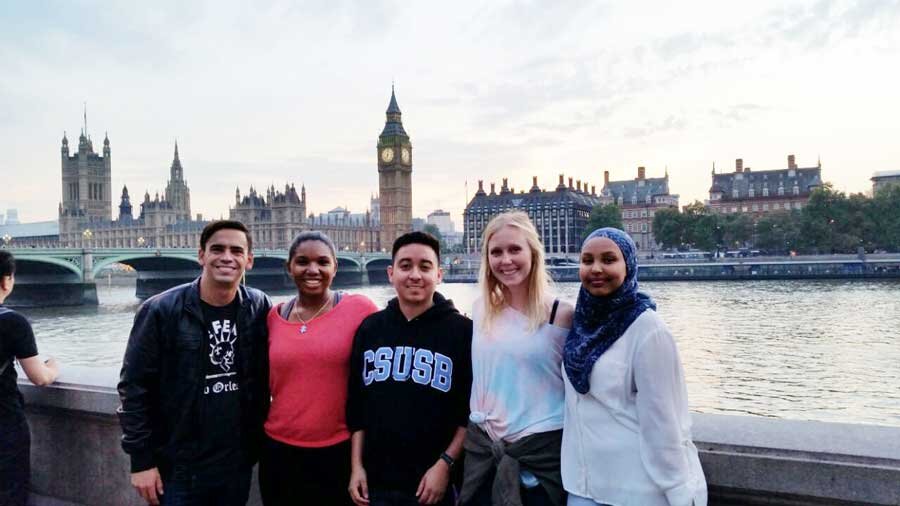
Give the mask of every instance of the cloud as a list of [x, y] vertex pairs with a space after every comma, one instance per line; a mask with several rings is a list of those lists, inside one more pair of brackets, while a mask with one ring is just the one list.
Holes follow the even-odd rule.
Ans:
[[624, 132], [624, 137], [633, 139], [649, 137], [657, 134], [675, 131], [684, 130], [687, 126], [687, 121], [682, 117], [677, 117], [670, 115], [663, 120], [658, 122], [647, 122], [643, 126], [626, 128]]

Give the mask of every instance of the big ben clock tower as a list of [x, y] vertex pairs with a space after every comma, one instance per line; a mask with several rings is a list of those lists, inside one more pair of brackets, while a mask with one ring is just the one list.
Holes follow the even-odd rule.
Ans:
[[411, 194], [412, 148], [409, 137], [403, 128], [400, 110], [392, 87], [392, 94], [386, 114], [386, 122], [377, 144], [377, 154], [379, 182], [381, 236], [381, 245], [385, 248], [390, 248], [397, 237], [412, 230]]

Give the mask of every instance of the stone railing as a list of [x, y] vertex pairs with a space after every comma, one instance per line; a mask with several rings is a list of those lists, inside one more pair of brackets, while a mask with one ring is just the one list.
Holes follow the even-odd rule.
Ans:
[[[900, 427], [795, 421], [753, 417], [694, 414], [694, 437], [709, 485], [711, 505], [779, 505], [783, 506], [830, 505], [900, 505]], [[129, 484], [129, 462], [119, 445], [120, 431], [115, 412], [119, 402], [115, 387], [119, 369], [86, 367], [65, 367], [57, 384], [42, 389], [20, 381], [28, 406], [27, 410], [32, 436], [32, 486], [36, 506], [114, 505], [126, 506], [143, 504]], [[254, 483], [250, 505], [260, 505]]]

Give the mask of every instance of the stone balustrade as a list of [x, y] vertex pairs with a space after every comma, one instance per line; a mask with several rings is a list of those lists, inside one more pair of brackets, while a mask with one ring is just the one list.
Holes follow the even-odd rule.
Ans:
[[[900, 505], [900, 427], [796, 421], [756, 417], [701, 414], [694, 413], [694, 437], [709, 485], [711, 505], [761, 505], [774, 506], [839, 505]], [[47, 388], [35, 387], [26, 382], [19, 383], [28, 404], [27, 411], [32, 434], [32, 484], [35, 506], [126, 506], [143, 504], [129, 484], [129, 462], [119, 445], [120, 431], [115, 412], [119, 402], [115, 387], [118, 376], [118, 368], [89, 368], [69, 366], [64, 368], [58, 382]], [[255, 483], [250, 505], [260, 504]], [[597, 463], [597, 471], [601, 473], [604, 463]]]

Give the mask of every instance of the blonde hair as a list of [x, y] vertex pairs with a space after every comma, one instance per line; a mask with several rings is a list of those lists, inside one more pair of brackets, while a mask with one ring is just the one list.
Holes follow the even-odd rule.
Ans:
[[524, 312], [529, 321], [528, 331], [533, 331], [546, 321], [549, 309], [544, 300], [550, 290], [551, 280], [546, 270], [544, 249], [534, 225], [526, 213], [519, 211], [509, 211], [495, 216], [486, 226], [483, 233], [479, 283], [484, 315], [480, 326], [485, 332], [489, 332], [493, 321], [507, 304], [503, 285], [494, 275], [490, 267], [489, 243], [492, 236], [505, 227], [515, 228], [522, 233], [531, 252], [532, 263], [527, 281], [527, 302]]

